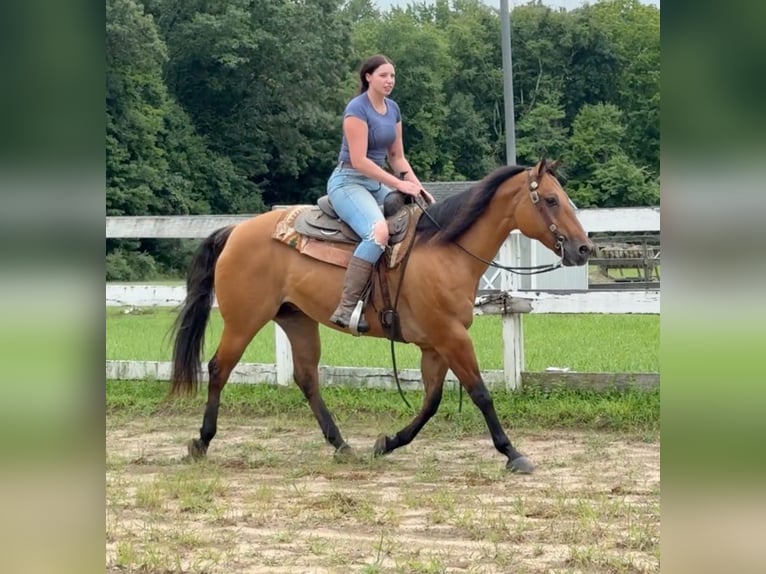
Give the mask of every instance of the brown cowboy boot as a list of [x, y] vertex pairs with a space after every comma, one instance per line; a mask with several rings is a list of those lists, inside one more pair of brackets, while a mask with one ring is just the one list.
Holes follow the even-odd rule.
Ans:
[[[351, 320], [351, 316], [372, 273], [373, 268], [372, 264], [360, 258], [353, 256], [349, 262], [344, 282], [343, 290], [340, 302], [330, 319], [334, 323], [342, 327], [348, 327]], [[357, 327], [358, 333], [364, 333], [369, 331], [369, 325], [362, 314], [360, 317]]]

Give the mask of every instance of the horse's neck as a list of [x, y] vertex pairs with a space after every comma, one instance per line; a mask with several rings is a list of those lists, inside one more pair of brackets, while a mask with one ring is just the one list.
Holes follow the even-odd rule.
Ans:
[[[514, 215], [516, 203], [521, 199], [520, 188], [515, 191], [504, 190], [497, 193], [483, 213], [458, 241], [465, 250], [476, 256], [488, 261], [495, 257], [506, 238], [517, 226]], [[470, 258], [480, 274], [486, 269], [486, 265], [477, 259], [464, 254]]]

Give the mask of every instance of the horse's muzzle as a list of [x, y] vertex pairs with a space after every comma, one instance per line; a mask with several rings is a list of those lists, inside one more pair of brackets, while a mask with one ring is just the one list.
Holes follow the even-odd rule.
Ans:
[[564, 240], [562, 262], [564, 266], [581, 266], [587, 263], [590, 256], [594, 249], [594, 244], [586, 238], [585, 241], [578, 241], [574, 242], [570, 240]]

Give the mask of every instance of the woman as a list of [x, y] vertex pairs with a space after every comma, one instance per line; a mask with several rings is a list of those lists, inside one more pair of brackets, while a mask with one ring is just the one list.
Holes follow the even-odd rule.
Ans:
[[[372, 272], [374, 265], [383, 253], [389, 238], [387, 225], [381, 208], [387, 195], [397, 190], [413, 197], [423, 194], [430, 204], [434, 198], [424, 189], [404, 155], [401, 116], [398, 105], [389, 96], [395, 84], [395, 71], [392, 62], [386, 56], [376, 55], [365, 61], [360, 71], [361, 92], [346, 105], [343, 120], [343, 135], [338, 164], [327, 182], [328, 196], [336, 212], [362, 239], [349, 262], [340, 303], [331, 317], [332, 323], [348, 328], [352, 313]], [[356, 329], [361, 333], [369, 331], [369, 326], [362, 315]], [[403, 174], [402, 180], [382, 168], [386, 161], [393, 173]]]

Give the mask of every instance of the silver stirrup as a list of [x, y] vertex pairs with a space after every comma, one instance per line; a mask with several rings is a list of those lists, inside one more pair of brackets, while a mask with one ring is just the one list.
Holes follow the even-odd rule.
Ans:
[[361, 334], [358, 330], [358, 326], [362, 316], [364, 305], [364, 301], [359, 300], [356, 305], [351, 315], [349, 322], [349, 329], [351, 333], [355, 336], [360, 336]]

